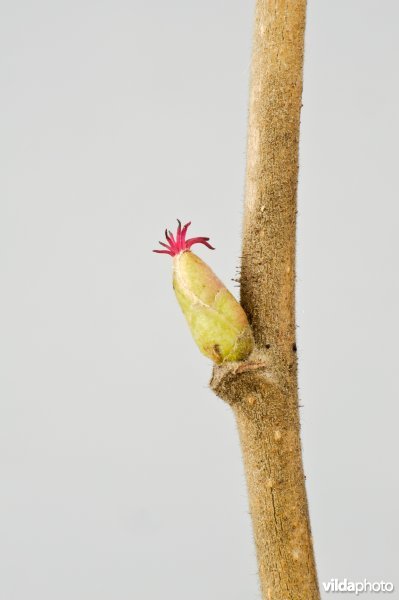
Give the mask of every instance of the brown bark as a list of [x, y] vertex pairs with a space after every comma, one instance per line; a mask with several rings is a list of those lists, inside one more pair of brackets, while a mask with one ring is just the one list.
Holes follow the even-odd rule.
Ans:
[[211, 385], [215, 392], [232, 406], [237, 421], [243, 453], [263, 600], [315, 600], [320, 598], [313, 552], [302, 463], [298, 406], [294, 292], [295, 278], [295, 242], [299, 128], [300, 117], [306, 0], [257, 0], [251, 82], [241, 285], [241, 300], [252, 327], [257, 348], [248, 361], [215, 367]]

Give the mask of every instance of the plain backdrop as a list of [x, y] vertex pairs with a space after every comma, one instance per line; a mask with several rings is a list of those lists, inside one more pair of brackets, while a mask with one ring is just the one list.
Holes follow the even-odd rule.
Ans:
[[[208, 235], [218, 250], [197, 249], [234, 291], [239, 258], [245, 162], [248, 80], [254, 3], [235, 0], [180, 0], [141, 2], [134, 0], [0, 0], [1, 289], [0, 492], [0, 600], [259, 600], [255, 557], [238, 438], [232, 413], [207, 387], [211, 366], [193, 344], [171, 289], [171, 259], [151, 253], [166, 226], [173, 228], [177, 219], [192, 220], [192, 235]], [[298, 264], [297, 287], [298, 346], [303, 447], [313, 532], [321, 582], [339, 578], [393, 581], [399, 591], [398, 458], [398, 199], [399, 7], [396, 0], [310, 0], [308, 10], [298, 206]]]

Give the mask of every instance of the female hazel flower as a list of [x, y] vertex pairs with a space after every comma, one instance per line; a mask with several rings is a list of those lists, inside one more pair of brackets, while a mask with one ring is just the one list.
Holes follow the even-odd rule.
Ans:
[[254, 345], [252, 333], [244, 310], [234, 297], [212, 271], [209, 266], [191, 251], [191, 247], [197, 243], [203, 244], [209, 248], [214, 249], [209, 243], [209, 238], [201, 237], [186, 239], [186, 235], [190, 222], [182, 227], [179, 220], [176, 236], [166, 229], [165, 234], [167, 243], [159, 242], [164, 249], [153, 250], [157, 253], [170, 255], [173, 259], [173, 285], [177, 299], [188, 323], [193, 337], [202, 353], [218, 364], [228, 361], [238, 361], [246, 359], [252, 351]]

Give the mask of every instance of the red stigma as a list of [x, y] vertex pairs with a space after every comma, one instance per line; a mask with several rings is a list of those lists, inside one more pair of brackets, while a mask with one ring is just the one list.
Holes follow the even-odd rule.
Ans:
[[173, 257], [182, 252], [190, 250], [193, 245], [199, 243], [203, 244], [210, 249], [215, 249], [208, 243], [209, 237], [197, 237], [186, 240], [186, 235], [188, 228], [191, 224], [191, 222], [186, 223], [182, 228], [180, 220], [178, 220], [178, 227], [175, 236], [169, 231], [165, 229], [165, 237], [168, 243], [160, 242], [158, 243], [166, 249], [161, 250], [157, 249], [152, 251], [156, 253], [167, 254]]

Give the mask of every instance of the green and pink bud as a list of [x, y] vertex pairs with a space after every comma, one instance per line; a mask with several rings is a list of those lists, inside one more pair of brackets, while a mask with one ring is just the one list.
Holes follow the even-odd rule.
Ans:
[[167, 254], [173, 258], [173, 285], [178, 301], [187, 321], [194, 339], [202, 353], [218, 364], [228, 361], [238, 361], [246, 359], [252, 351], [254, 345], [252, 333], [244, 310], [234, 297], [216, 276], [207, 264], [191, 252], [191, 247], [197, 243], [203, 244], [209, 248], [214, 249], [209, 243], [209, 238], [201, 237], [186, 239], [189, 222], [183, 228], [178, 220], [178, 228], [175, 236], [169, 231], [164, 231], [167, 243], [159, 242], [164, 249], [153, 251], [158, 253]]

